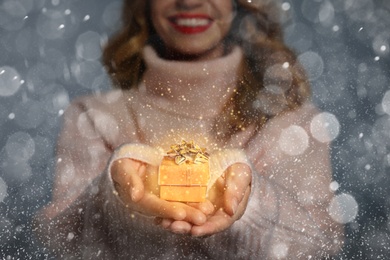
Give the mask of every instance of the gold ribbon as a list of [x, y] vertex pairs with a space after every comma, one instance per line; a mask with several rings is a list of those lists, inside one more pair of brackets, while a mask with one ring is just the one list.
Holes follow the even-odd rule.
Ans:
[[179, 144], [175, 144], [170, 146], [170, 150], [166, 153], [169, 157], [174, 158], [176, 164], [178, 165], [182, 164], [186, 162], [191, 162], [197, 164], [204, 163], [208, 162], [209, 158], [209, 154], [207, 153], [205, 148], [202, 148], [194, 143], [193, 141], [189, 142], [182, 140]]

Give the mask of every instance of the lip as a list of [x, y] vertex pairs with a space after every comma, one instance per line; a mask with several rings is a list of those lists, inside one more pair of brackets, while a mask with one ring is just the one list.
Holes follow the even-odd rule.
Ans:
[[177, 30], [179, 32], [185, 34], [194, 34], [201, 33], [207, 30], [212, 25], [213, 21], [213, 20], [210, 16], [203, 14], [190, 14], [182, 13], [180, 14], [174, 15], [169, 17], [168, 19], [173, 28]]

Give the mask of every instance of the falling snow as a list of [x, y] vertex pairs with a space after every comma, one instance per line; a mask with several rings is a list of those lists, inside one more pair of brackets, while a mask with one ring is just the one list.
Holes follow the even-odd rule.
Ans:
[[[335, 179], [328, 188], [338, 194], [328, 206], [328, 213], [335, 221], [345, 224], [347, 233], [345, 246], [338, 259], [390, 259], [390, 56], [390, 2], [369, 0], [286, 0], [281, 2], [286, 43], [295, 51], [312, 86], [314, 102], [324, 111], [311, 119], [310, 129], [304, 129], [298, 126], [291, 126], [283, 130], [278, 144], [283, 152], [291, 156], [298, 156], [308, 148], [311, 136], [320, 143], [332, 142], [332, 160]], [[52, 186], [55, 142], [63, 114], [70, 101], [79, 95], [99, 93], [110, 88], [109, 80], [101, 64], [101, 47], [119, 25], [121, 1], [75, 0], [71, 1], [55, 0], [3, 0], [0, 4], [0, 226], [0, 259], [48, 259], [44, 249], [37, 246], [32, 237], [31, 217], [37, 209], [49, 202]], [[295, 64], [282, 63], [267, 69], [264, 78], [267, 92], [273, 94], [285, 92], [272, 79], [272, 74], [284, 72], [282, 80], [290, 83], [292, 79], [287, 69]], [[109, 132], [114, 136], [118, 134], [110, 116], [94, 111], [88, 111], [100, 119], [99, 130]], [[273, 255], [277, 260], [288, 256], [288, 245], [281, 243], [272, 248]], [[277, 113], [278, 109], [264, 103], [253, 104], [268, 110], [264, 112]], [[96, 133], [91, 129], [83, 128], [81, 133], [91, 139]], [[68, 165], [68, 175], [61, 181], [67, 182], [73, 177], [73, 165]], [[66, 240], [74, 240], [74, 233], [69, 233]], [[81, 114], [78, 125], [87, 119]]]

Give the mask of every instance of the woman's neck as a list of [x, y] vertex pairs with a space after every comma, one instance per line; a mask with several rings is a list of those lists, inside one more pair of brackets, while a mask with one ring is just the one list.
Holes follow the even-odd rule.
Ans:
[[227, 55], [227, 54], [231, 52], [232, 48], [230, 48], [225, 44], [220, 44], [200, 54], [184, 53], [162, 47], [158, 50], [155, 48], [158, 54], [158, 56], [165, 60], [177, 61], [190, 62], [200, 62], [210, 60], [214, 60]]
[[201, 118], [215, 117], [220, 113], [225, 105], [231, 98], [234, 94], [237, 83], [241, 60], [242, 60], [242, 52], [240, 48], [236, 47], [228, 54], [222, 57], [216, 59], [205, 61], [173, 61], [160, 58], [152, 47], [147, 46], [143, 52], [146, 65], [146, 69], [140, 91], [143, 97], [149, 100], [148, 103], [170, 112], [176, 113], [192, 117]]

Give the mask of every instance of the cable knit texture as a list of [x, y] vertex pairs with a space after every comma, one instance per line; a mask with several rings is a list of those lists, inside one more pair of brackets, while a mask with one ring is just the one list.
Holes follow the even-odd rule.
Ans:
[[[274, 118], [258, 133], [249, 128], [236, 134], [227, 142], [218, 141], [213, 127], [225, 104], [233, 96], [243, 52], [237, 47], [229, 54], [213, 61], [197, 62], [166, 61], [158, 57], [152, 47], [146, 47], [144, 51], [146, 70], [142, 83], [128, 91], [114, 90], [104, 94], [79, 98], [73, 102], [64, 115], [64, 125], [58, 143], [58, 159], [52, 203], [43, 209], [36, 218], [38, 237], [62, 259], [302, 259], [326, 257], [337, 249], [340, 243], [340, 234], [330, 230], [336, 230], [340, 227], [333, 222], [326, 211], [332, 195], [328, 188], [331, 181], [328, 145], [317, 141], [310, 135], [310, 121], [319, 112], [310, 102], [295, 111]], [[132, 158], [157, 166], [170, 145], [184, 140], [191, 140], [210, 151], [213, 181], [228, 167], [236, 162], [248, 163], [253, 169], [252, 193], [244, 216], [225, 231], [205, 238], [195, 238], [184, 235], [175, 235], [154, 225], [152, 218], [141, 215], [124, 205], [117, 196], [109, 172], [112, 161], [121, 158]], [[302, 147], [303, 143], [305, 148], [293, 153], [286, 151], [285, 147]], [[287, 133], [296, 138], [281, 138]]]

